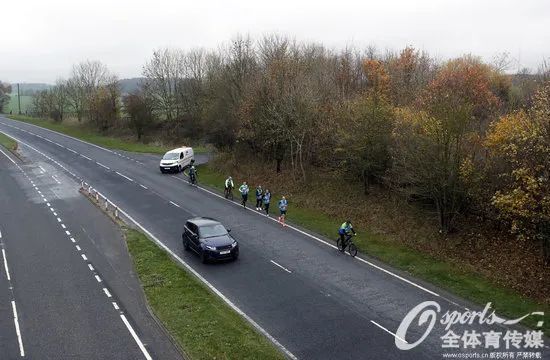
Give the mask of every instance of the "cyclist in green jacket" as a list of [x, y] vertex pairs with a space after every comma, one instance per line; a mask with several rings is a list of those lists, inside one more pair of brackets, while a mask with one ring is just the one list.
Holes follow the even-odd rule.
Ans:
[[340, 240], [342, 244], [342, 250], [339, 250], [343, 252], [347, 244], [347, 241], [351, 238], [351, 234], [356, 235], [356, 233], [352, 225], [351, 220], [347, 220], [346, 222], [342, 223], [338, 231], [339, 237], [340, 235]]

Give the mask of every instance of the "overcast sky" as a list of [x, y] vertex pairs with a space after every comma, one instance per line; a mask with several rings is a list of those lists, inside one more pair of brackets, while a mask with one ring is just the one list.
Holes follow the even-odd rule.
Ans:
[[358, 47], [375, 45], [379, 50], [404, 48], [407, 44], [422, 49], [441, 59], [472, 53], [490, 61], [495, 54], [507, 51], [523, 66], [536, 70], [544, 58], [550, 58], [550, 0], [460, 0], [456, 1], [434, 0], [388, 0], [368, 1], [332, 0], [281, 0], [273, 1], [251, 0], [200, 0], [196, 1], [176, 0], [33, 0], [7, 1], [0, 2], [2, 30], [0, 44], [0, 80], [11, 82], [54, 82], [56, 78], [67, 76], [73, 63], [87, 59], [100, 60], [122, 78], [140, 76], [142, 66], [156, 48], [167, 47], [191, 48], [196, 47], [214, 48], [237, 34], [249, 34], [254, 37], [276, 32], [291, 36], [299, 40], [320, 42], [332, 48], [340, 48], [352, 44]]

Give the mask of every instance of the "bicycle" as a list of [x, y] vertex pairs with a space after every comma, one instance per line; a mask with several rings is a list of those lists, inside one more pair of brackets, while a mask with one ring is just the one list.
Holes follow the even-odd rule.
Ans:
[[345, 252], [346, 246], [348, 249], [348, 251], [351, 256], [354, 257], [357, 255], [357, 248], [352, 239], [354, 235], [346, 235], [346, 239], [345, 240], [343, 245], [339, 236], [336, 242], [338, 250]]
[[231, 187], [226, 187], [224, 191], [224, 195], [226, 199], [234, 200], [233, 199], [233, 188]]

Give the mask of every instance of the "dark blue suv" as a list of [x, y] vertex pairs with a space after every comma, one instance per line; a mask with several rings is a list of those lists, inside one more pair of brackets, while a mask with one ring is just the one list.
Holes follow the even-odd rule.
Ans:
[[222, 260], [231, 259], [236, 260], [239, 255], [239, 247], [237, 241], [229, 235], [230, 230], [225, 228], [221, 223], [211, 218], [197, 217], [186, 221], [182, 235], [183, 246], [185, 250], [192, 250], [200, 256], [203, 263], [213, 260]]

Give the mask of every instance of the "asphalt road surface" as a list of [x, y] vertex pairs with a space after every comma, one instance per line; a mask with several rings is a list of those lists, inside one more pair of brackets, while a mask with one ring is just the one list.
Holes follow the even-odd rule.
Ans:
[[[0, 117], [0, 130], [18, 139], [23, 156], [45, 163], [64, 172], [74, 180], [73, 187], [83, 179], [116, 203], [143, 227], [186, 263], [275, 340], [288, 357], [306, 359], [441, 359], [443, 353], [487, 353], [497, 351], [479, 346], [444, 349], [442, 336], [449, 334], [439, 320], [446, 311], [465, 311], [476, 307], [440, 289], [409, 276], [367, 257], [354, 258], [336, 251], [331, 241], [292, 226], [283, 228], [275, 221], [220, 197], [206, 189], [190, 186], [182, 175], [161, 175], [158, 168], [158, 158], [104, 149], [42, 128]], [[185, 219], [194, 216], [208, 216], [216, 218], [232, 229], [232, 234], [240, 242], [240, 257], [238, 261], [203, 266], [195, 255], [182, 251], [181, 233]], [[396, 336], [397, 329], [410, 310], [425, 301], [433, 301], [441, 307], [433, 330], [421, 343], [409, 350], [400, 350], [397, 345], [412, 344], [422, 337], [431, 318], [420, 324], [417, 317], [404, 337]], [[451, 327], [454, 332], [462, 335], [463, 331], [507, 330], [501, 326], [467, 325]], [[548, 350], [544, 348], [543, 358], [548, 356]], [[288, 211], [292, 213], [292, 198]]]
[[0, 359], [148, 359], [152, 358], [181, 359], [179, 351], [148, 311], [139, 281], [133, 273], [131, 261], [118, 227], [77, 191], [72, 180], [63, 172], [43, 162], [22, 162], [0, 147], [0, 187], [0, 245], [2, 252], [0, 263]]

